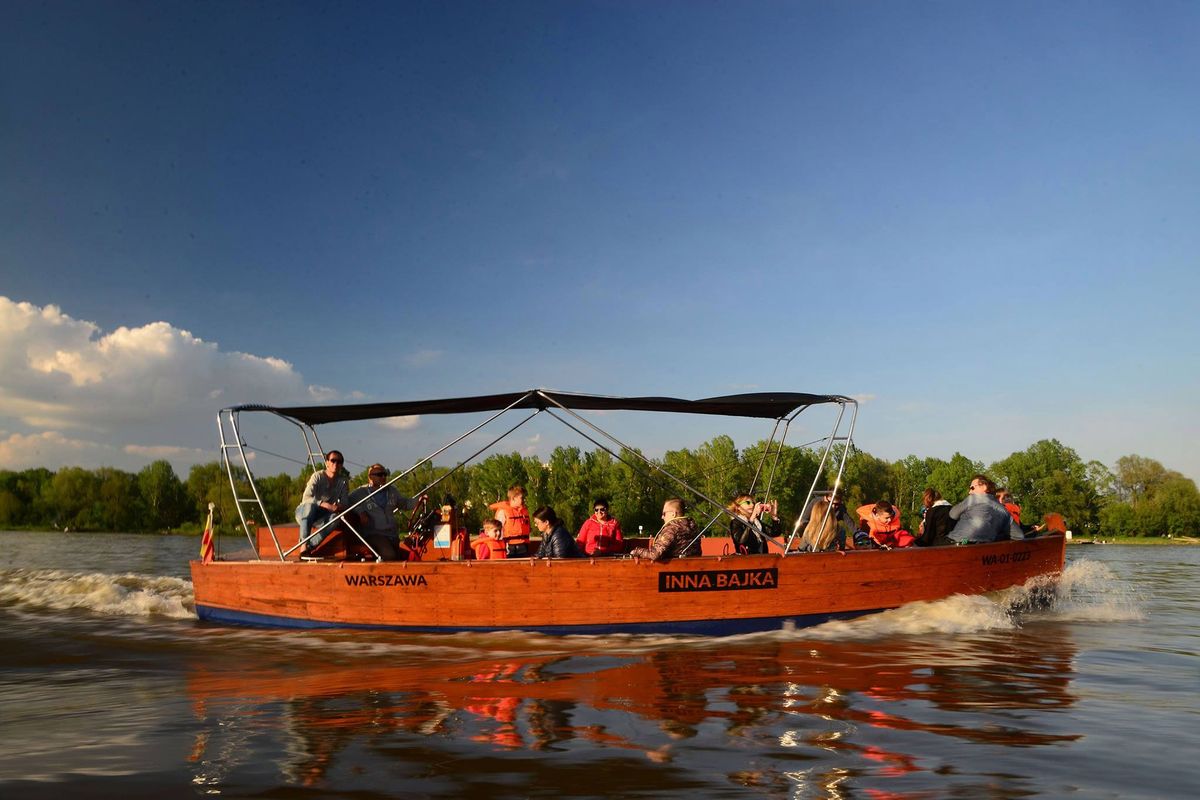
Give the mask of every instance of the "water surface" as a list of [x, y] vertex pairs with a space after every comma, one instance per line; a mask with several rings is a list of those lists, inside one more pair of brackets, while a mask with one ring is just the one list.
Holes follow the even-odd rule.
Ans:
[[0, 798], [71, 796], [637, 797], [642, 796], [849, 798], [1188, 797], [1200, 794], [1195, 758], [1200, 732], [1200, 547], [1069, 547], [1067, 570], [1055, 606], [1026, 611], [1021, 591], [916, 604], [881, 615], [801, 631], [715, 639], [667, 637], [544, 637], [521, 634], [436, 636], [377, 632], [258, 630], [198, 624], [185, 565], [196, 549], [196, 539], [95, 534], [0, 533]]

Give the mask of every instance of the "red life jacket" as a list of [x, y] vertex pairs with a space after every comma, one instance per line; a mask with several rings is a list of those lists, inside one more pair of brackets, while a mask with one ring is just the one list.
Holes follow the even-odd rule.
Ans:
[[1004, 504], [1004, 506], [1017, 524], [1020, 524], [1021, 520], [1021, 507], [1015, 503], [1009, 502]]
[[503, 511], [505, 516], [503, 527], [503, 540], [508, 543], [529, 545], [531, 528], [528, 507], [523, 504], [519, 507], [514, 507], [507, 501], [501, 501], [489, 505], [489, 509], [496, 511]]
[[475, 541], [473, 545], [476, 559], [480, 560], [499, 559], [506, 559], [506, 547], [504, 541], [497, 539], [485, 534]]

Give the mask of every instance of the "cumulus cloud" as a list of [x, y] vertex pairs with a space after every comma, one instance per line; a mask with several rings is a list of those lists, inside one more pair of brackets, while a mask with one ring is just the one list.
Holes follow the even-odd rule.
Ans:
[[13, 433], [0, 440], [0, 462], [6, 469], [21, 470], [36, 467], [56, 468], [69, 465], [99, 466], [114, 455], [113, 449], [92, 441], [68, 437], [58, 431], [44, 431], [36, 434]]
[[389, 428], [399, 430], [411, 430], [419, 425], [421, 417], [418, 414], [413, 416], [400, 416], [381, 419], [377, 421], [378, 425]]
[[290, 363], [279, 358], [226, 351], [164, 321], [105, 332], [92, 322], [73, 318], [54, 305], [40, 306], [0, 297], [0, 426], [18, 431], [0, 442], [0, 463], [39, 465], [104, 463], [133, 466], [147, 459], [166, 458], [178, 464], [213, 458], [214, 453], [196, 446], [210, 442], [216, 405], [223, 402], [263, 401], [281, 405], [301, 404], [338, 399], [338, 392], [327, 387], [309, 386]]
[[122, 327], [105, 334], [93, 323], [72, 318], [53, 305], [41, 307], [0, 297], [0, 370], [5, 377], [0, 389], [0, 416], [13, 417], [32, 427], [110, 430], [117, 425], [177, 416], [189, 409], [211, 416], [211, 394], [218, 386], [226, 396], [271, 398], [278, 402], [311, 399], [300, 375], [283, 359], [222, 351], [215, 345], [161, 321], [134, 328]]

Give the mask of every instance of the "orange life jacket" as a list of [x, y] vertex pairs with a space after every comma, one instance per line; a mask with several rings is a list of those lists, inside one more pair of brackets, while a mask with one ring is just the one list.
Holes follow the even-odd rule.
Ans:
[[866, 522], [872, 535], [883, 533], [891, 533], [902, 529], [899, 510], [893, 505], [892, 510], [892, 517], [889, 523], [885, 524], [876, 519], [872, 512], [876, 504], [872, 503], [859, 507], [856, 512], [860, 520]]
[[1061, 514], [1053, 512], [1044, 515], [1045, 531], [1052, 533], [1058, 533], [1065, 534], [1067, 530], [1064, 519]]
[[1020, 524], [1021, 520], [1021, 507], [1015, 503], [1009, 502], [1004, 504], [1004, 506], [1017, 524]]
[[506, 559], [506, 547], [504, 541], [485, 534], [475, 541], [473, 545], [474, 551], [477, 559], [481, 560], [498, 559]]
[[488, 505], [490, 510], [503, 512], [505, 516], [503, 527], [503, 538], [505, 542], [516, 544], [524, 543], [528, 545], [530, 541], [530, 520], [528, 507], [523, 504], [519, 507], [514, 507], [506, 500]]
[[891, 505], [892, 516], [890, 522], [884, 523], [876, 518], [872, 512], [876, 504], [868, 504], [858, 508], [856, 512], [860, 520], [867, 523], [871, 538], [878, 544], [890, 547], [898, 547], [902, 548], [911, 546], [915, 543], [915, 539], [908, 531], [903, 529], [898, 508]]

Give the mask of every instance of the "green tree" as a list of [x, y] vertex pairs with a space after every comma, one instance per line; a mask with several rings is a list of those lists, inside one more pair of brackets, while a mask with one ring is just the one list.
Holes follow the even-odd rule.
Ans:
[[[816, 476], [820, 458], [819, 453], [810, 449], [785, 446], [780, 449], [778, 442], [770, 445], [770, 451], [760, 477], [756, 495], [765, 498], [768, 479], [771, 487], [770, 496], [779, 501], [780, 518], [788, 525], [798, 518], [803, 509], [803, 504]], [[769, 444], [767, 440], [761, 440], [743, 451], [742, 456], [743, 465], [742, 474], [753, 474]], [[772, 468], [778, 454], [778, 462], [772, 475]]]
[[1023, 508], [1022, 521], [1026, 523], [1041, 519], [1048, 512], [1059, 512], [1076, 530], [1094, 529], [1099, 509], [1099, 498], [1088, 475], [1087, 467], [1075, 451], [1055, 439], [1040, 441], [1021, 451], [993, 464], [990, 470], [997, 483], [1009, 489]]
[[[646, 464], [640, 451], [623, 448], [611, 470], [612, 477], [608, 489], [611, 513], [620, 521], [624, 533], [629, 537], [637, 536], [640, 528], [643, 535], [650, 536], [657, 532], [662, 525], [661, 512], [662, 502], [669, 497], [686, 494], [661, 472], [653, 470]], [[657, 464], [652, 459], [649, 464]]]
[[226, 526], [226, 531], [230, 532], [240, 527], [240, 520], [237, 511], [224, 465], [216, 461], [191, 467], [186, 483], [188, 495], [192, 506], [190, 518], [201, 524], [207, 517], [209, 502], [214, 503], [216, 508], [215, 525]]
[[1115, 466], [1115, 485], [1117, 494], [1120, 499], [1135, 506], [1152, 495], [1155, 489], [1169, 478], [1169, 474], [1162, 464], [1155, 460], [1136, 455], [1127, 455], [1118, 459]]
[[[895, 502], [892, 492], [890, 464], [854, 446], [847, 460], [841, 484], [847, 500], [847, 508], [852, 509], [867, 503], [886, 499]], [[828, 467], [831, 474], [835, 474], [836, 462]]]
[[188, 497], [186, 489], [175, 473], [170, 463], [165, 460], [156, 460], [142, 469], [137, 476], [137, 485], [140, 492], [144, 510], [141, 528], [160, 531], [176, 527], [188, 517]]
[[981, 462], [971, 460], [956, 451], [949, 461], [935, 460], [928, 477], [929, 484], [934, 488], [948, 501], [953, 504], [965, 498], [972, 476], [983, 472], [983, 466]]
[[82, 530], [92, 530], [100, 525], [94, 514], [99, 500], [100, 482], [94, 472], [78, 467], [68, 467], [59, 470], [45, 488], [44, 502], [54, 513], [50, 521], [55, 527]]
[[125, 531], [146, 530], [148, 517], [136, 476], [114, 468], [105, 467], [95, 470], [95, 477], [99, 483], [97, 501], [90, 515], [94, 525], [101, 530], [110, 531]]
[[1146, 511], [1146, 533], [1153, 535], [1190, 536], [1200, 533], [1200, 495], [1193, 481], [1174, 472], [1170, 477], [1157, 485], [1149, 502], [1145, 503]]

